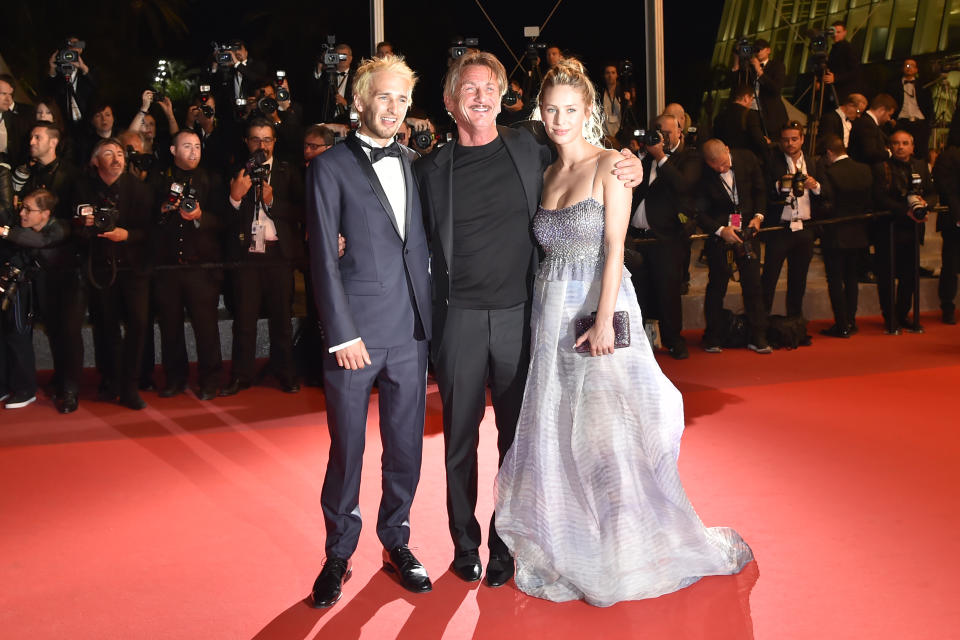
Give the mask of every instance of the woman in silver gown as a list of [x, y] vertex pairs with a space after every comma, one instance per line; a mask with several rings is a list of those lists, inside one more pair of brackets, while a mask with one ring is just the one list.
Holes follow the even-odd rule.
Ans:
[[[560, 157], [545, 171], [542, 201], [532, 226], [545, 255], [537, 275], [533, 304], [530, 366], [516, 436], [496, 479], [496, 528], [516, 559], [516, 584], [527, 594], [555, 601], [579, 600], [605, 607], [620, 601], [651, 598], [680, 589], [704, 576], [737, 573], [753, 558], [750, 548], [732, 528], [705, 528], [686, 496], [679, 478], [677, 463], [684, 421], [681, 395], [661, 371], [648, 344], [630, 275], [623, 267], [624, 240], [630, 213], [630, 194], [610, 172], [619, 155], [596, 146], [600, 131], [593, 88], [580, 62], [568, 59], [546, 74], [539, 100], [540, 115]], [[615, 349], [614, 311], [627, 311], [631, 345]], [[576, 320], [596, 312], [596, 323], [582, 335], [575, 334]], [[574, 351], [581, 343], [589, 343], [589, 353]]]

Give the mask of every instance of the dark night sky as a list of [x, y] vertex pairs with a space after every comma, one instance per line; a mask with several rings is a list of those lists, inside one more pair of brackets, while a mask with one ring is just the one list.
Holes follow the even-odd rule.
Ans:
[[[105, 0], [98, 13], [76, 14], [76, 7], [61, 0], [39, 0], [16, 9], [25, 15], [34, 12], [33, 23], [47, 25], [47, 41], [32, 37], [30, 28], [9, 31], [1, 26], [4, 55], [17, 74], [26, 77], [40, 72], [42, 65], [17, 64], [27, 48], [37, 48], [28, 60], [44, 59], [68, 31], [88, 40], [87, 61], [101, 72], [114, 91], [122, 90], [131, 110], [140, 90], [129, 92], [128, 86], [147, 87], [155, 58], [186, 59], [197, 65], [208, 52], [210, 41], [241, 37], [247, 40], [253, 56], [267, 60], [273, 68], [286, 68], [293, 79], [310, 68], [324, 35], [331, 33], [353, 46], [356, 56], [369, 54], [369, 3], [365, 1], [304, 3], [300, 0], [273, 0], [256, 3], [190, 0], [157, 0], [154, 4]], [[514, 60], [475, 1], [385, 0], [385, 36], [401, 51], [422, 78], [413, 101], [435, 115], [441, 115], [441, 82], [449, 40], [456, 35], [479, 37], [481, 48], [492, 51], [511, 71]], [[644, 11], [642, 2], [605, 3], [603, 13], [596, 9], [601, 4], [584, 0], [562, 0], [541, 34], [541, 41], [557, 44], [582, 60], [596, 80], [600, 78], [604, 62], [630, 59], [637, 65], [639, 86], [643, 84], [644, 44]], [[699, 3], [694, 16], [688, 3], [665, 1], [667, 100], [678, 100], [689, 108], [697, 104], [704, 87], [696, 78], [705, 78], [722, 8], [722, 2]], [[528, 1], [480, 0], [485, 9], [516, 55], [523, 55], [523, 26], [540, 25], [557, 3], [553, 0]], [[149, 7], [157, 3], [175, 6], [190, 32], [181, 36], [167, 29], [148, 30], [144, 12], [134, 16], [131, 7]], [[130, 54], [107, 51], [105, 23], [113, 27], [112, 44], [122, 40]], [[73, 10], [58, 10], [60, 3]], [[102, 73], [110, 66], [115, 73]], [[296, 82], [291, 84], [296, 99]]]

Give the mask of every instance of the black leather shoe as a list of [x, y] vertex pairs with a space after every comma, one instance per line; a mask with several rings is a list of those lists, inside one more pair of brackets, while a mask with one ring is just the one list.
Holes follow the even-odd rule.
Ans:
[[225, 397], [235, 395], [240, 391], [250, 387], [250, 382], [243, 382], [238, 379], [232, 379], [228, 385], [220, 390], [218, 394], [221, 397]]
[[852, 323], [847, 326], [847, 330], [848, 332], [851, 336], [859, 332], [859, 329], [855, 322], [853, 323]]
[[423, 565], [417, 560], [406, 545], [389, 550], [383, 550], [383, 567], [386, 572], [396, 574], [402, 586], [411, 592], [418, 593], [428, 592], [432, 590], [432, 584]]
[[218, 393], [215, 388], [200, 388], [196, 393], [197, 398], [202, 401], [207, 401], [212, 400], [217, 397]]
[[942, 323], [950, 325], [956, 325], [957, 323], [956, 314], [954, 308], [949, 310], [942, 310]]
[[684, 342], [679, 342], [669, 349], [669, 355], [675, 359], [680, 360], [687, 359], [689, 356], [688, 348]]
[[298, 393], [301, 388], [299, 384], [294, 380], [292, 379], [287, 380], [282, 379], [279, 381], [280, 389], [286, 393]]
[[182, 382], [169, 384], [158, 393], [158, 396], [162, 398], [168, 398], [176, 396], [185, 392], [186, 388], [186, 384]]
[[311, 605], [315, 608], [326, 608], [331, 606], [339, 600], [342, 594], [342, 584], [349, 580], [352, 574], [352, 568], [348, 559], [328, 557], [312, 588], [312, 596]]
[[491, 554], [489, 560], [487, 567], [485, 581], [489, 587], [498, 587], [503, 585], [513, 577], [514, 573], [514, 561], [512, 557], [506, 554]]
[[482, 567], [478, 550], [474, 549], [457, 552], [452, 563], [451, 562], [450, 568], [455, 574], [463, 580], [469, 582], [474, 582], [480, 580], [482, 576]]
[[850, 338], [850, 331], [835, 324], [830, 327], [819, 331], [820, 334], [828, 337], [843, 338]]
[[119, 401], [121, 405], [132, 410], [143, 410], [147, 405], [137, 391], [131, 391], [126, 393], [125, 393], [120, 397]]
[[76, 392], [69, 392], [55, 398], [55, 403], [57, 410], [62, 414], [68, 414], [77, 410], [78, 406], [78, 397]]

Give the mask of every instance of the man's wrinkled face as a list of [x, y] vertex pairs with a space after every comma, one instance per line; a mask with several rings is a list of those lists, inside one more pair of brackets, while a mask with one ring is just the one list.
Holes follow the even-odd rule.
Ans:
[[500, 113], [501, 99], [500, 87], [492, 69], [483, 65], [469, 65], [462, 70], [459, 83], [452, 97], [445, 97], [445, 106], [452, 115], [458, 126], [469, 132], [496, 130], [496, 116]]
[[198, 136], [192, 133], [185, 133], [178, 136], [175, 144], [171, 145], [170, 150], [173, 156], [175, 165], [184, 170], [193, 170], [198, 166], [201, 158], [202, 148], [201, 142]]
[[801, 151], [804, 138], [802, 131], [790, 128], [781, 131], [779, 143], [782, 152], [791, 157], [796, 157]]
[[14, 102], [13, 98], [14, 88], [7, 82], [0, 80], [0, 112], [5, 112], [10, 110], [13, 106]]
[[276, 141], [275, 133], [272, 127], [251, 127], [248, 132], [246, 140], [248, 150], [251, 154], [259, 149], [263, 149], [267, 155], [269, 161], [272, 157]]
[[908, 133], [904, 131], [898, 131], [891, 135], [889, 142], [890, 149], [893, 157], [897, 160], [903, 162], [908, 162], [913, 155], [914, 147], [913, 137]]
[[117, 145], [111, 143], [101, 146], [97, 154], [94, 158], [92, 164], [97, 169], [101, 179], [108, 184], [112, 184], [123, 173], [125, 166], [125, 159], [124, 150]]

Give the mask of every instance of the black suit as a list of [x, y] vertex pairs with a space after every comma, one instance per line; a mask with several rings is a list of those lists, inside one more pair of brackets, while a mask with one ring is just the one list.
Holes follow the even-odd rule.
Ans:
[[871, 165], [884, 161], [890, 156], [887, 149], [887, 138], [868, 110], [860, 115], [853, 123], [849, 141], [848, 150], [850, 157], [859, 162]]
[[756, 87], [758, 105], [764, 128], [767, 136], [772, 139], [776, 139], [779, 134], [780, 127], [788, 122], [787, 110], [782, 101], [782, 91], [785, 81], [785, 67], [781, 61], [769, 58], [757, 85], [757, 75], [751, 63], [747, 63], [747, 70], [742, 68], [734, 74], [733, 86], [748, 86], [752, 88]]
[[[727, 257], [728, 244], [715, 234], [722, 227], [731, 225], [730, 215], [737, 211], [741, 213], [741, 224], [735, 229], [742, 234], [756, 213], [764, 213], [766, 206], [764, 177], [756, 158], [749, 151], [733, 149], [731, 156], [735, 187], [732, 194], [718, 173], [708, 166], [704, 166], [697, 199], [698, 224], [710, 236], [705, 242], [709, 271], [704, 307], [706, 322], [704, 340], [705, 346], [721, 346], [723, 327], [723, 303], [731, 273]], [[748, 257], [745, 251], [733, 251], [739, 272], [745, 310], [751, 327], [751, 342], [756, 345], [766, 344], [767, 316], [762, 295], [758, 240], [754, 239], [750, 241], [753, 257]]]
[[[529, 359], [530, 298], [520, 305], [504, 309], [466, 309], [447, 305], [453, 292], [454, 254], [454, 144], [448, 144], [418, 161], [415, 168], [420, 181], [420, 192], [432, 245], [433, 321], [434, 337], [431, 347], [443, 406], [444, 437], [449, 527], [456, 551], [472, 550], [479, 547], [481, 540], [480, 526], [475, 515], [477, 496], [477, 447], [479, 426], [484, 414], [485, 390], [489, 382], [496, 419], [500, 463], [512, 444], [521, 406]], [[525, 195], [525, 213], [531, 221], [540, 200], [544, 171], [551, 161], [551, 151], [539, 135], [544, 132], [539, 122], [535, 131], [497, 127], [512, 166], [498, 168], [516, 171]], [[508, 554], [506, 546], [497, 534], [491, 517], [488, 545], [493, 553]], [[529, 269], [515, 276], [531, 282], [536, 268], [536, 253], [531, 247]]]
[[260, 309], [266, 308], [270, 338], [270, 360], [273, 372], [282, 383], [293, 384], [295, 377], [292, 356], [291, 306], [292, 290], [292, 262], [303, 247], [294, 230], [297, 221], [302, 218], [303, 184], [300, 169], [274, 159], [268, 183], [273, 187], [274, 201], [265, 214], [275, 226], [277, 239], [266, 243], [263, 253], [251, 252], [254, 212], [255, 185], [245, 194], [237, 210], [228, 200], [224, 209], [225, 226], [228, 232], [227, 256], [244, 264], [233, 275], [234, 306], [232, 370], [231, 378], [245, 385], [251, 384], [254, 376], [257, 325]]
[[[328, 557], [349, 558], [356, 549], [361, 528], [358, 506], [367, 412], [372, 384], [379, 383], [380, 429], [382, 444], [383, 491], [377, 522], [377, 535], [386, 550], [408, 544], [410, 535], [409, 514], [420, 474], [425, 408], [427, 341], [431, 336], [430, 290], [427, 243], [411, 161], [418, 154], [404, 146], [400, 160], [406, 196], [402, 231], [386, 192], [357, 137], [353, 136], [312, 161], [308, 171], [308, 219], [311, 262], [317, 309], [323, 323], [328, 350], [322, 355], [331, 445], [321, 498], [327, 534], [326, 549]], [[342, 345], [360, 337], [373, 363], [355, 371], [339, 367], [328, 349]], [[337, 233], [348, 239], [344, 256], [338, 259]]]
[[681, 291], [685, 250], [686, 234], [678, 214], [683, 213], [693, 216], [693, 191], [700, 178], [702, 161], [697, 152], [680, 147], [658, 167], [655, 180], [650, 184], [653, 159], [649, 154], [643, 160], [644, 182], [634, 190], [632, 210], [635, 214], [641, 202], [645, 203], [649, 231], [641, 231], [632, 226], [630, 232], [633, 237], [656, 237], [657, 243], [639, 243], [637, 251], [642, 259], [638, 261], [633, 253], [627, 257], [627, 266], [631, 272], [644, 317], [659, 319], [661, 340], [666, 348], [673, 349], [681, 343], [682, 317]]
[[333, 87], [326, 72], [322, 72], [318, 79], [315, 74], [308, 79], [306, 87], [305, 114], [305, 125], [323, 122], [349, 124], [349, 105], [352, 104], [353, 96], [352, 86], [357, 71], [352, 66], [346, 75], [343, 95], [347, 103], [347, 107], [340, 106], [335, 101], [340, 81], [340, 75]]
[[960, 217], [960, 147], [950, 145], [938, 158], [934, 168], [934, 177], [940, 196], [941, 203], [948, 207], [948, 211], [937, 214], [937, 230], [941, 232], [943, 241], [942, 250], [942, 263], [938, 289], [941, 310], [952, 313], [956, 310], [954, 300], [957, 293], [957, 279], [960, 268]]
[[[92, 115], [89, 111], [96, 97], [97, 87], [94, 78], [91, 74], [85, 74], [77, 69], [75, 80], [75, 88], [67, 78], [60, 74], [45, 78], [43, 86], [43, 95], [50, 96], [55, 100], [65, 120], [67, 130], [75, 140], [84, 129], [84, 125]], [[81, 116], [75, 120], [71, 106], [71, 97], [75, 100]], [[89, 158], [79, 158], [85, 166]]]
[[[929, 142], [931, 123], [934, 117], [934, 106], [931, 90], [923, 85], [918, 77], [910, 84], [905, 84], [901, 76], [888, 85], [887, 91], [896, 101], [901, 111], [898, 111], [895, 127], [910, 132], [914, 139], [914, 156], [925, 160]], [[909, 90], [913, 92], [918, 107], [924, 118], [911, 120], [900, 115], [904, 106], [905, 92]]]
[[834, 75], [834, 85], [838, 100], [842, 103], [850, 93], [862, 93], [859, 56], [851, 43], [845, 40], [833, 43], [829, 54], [827, 66]]
[[[18, 111], [9, 111], [0, 113], [0, 118], [5, 126], [7, 135], [7, 147], [5, 159], [13, 169], [28, 160], [29, 138], [32, 126], [34, 122], [33, 113], [28, 109], [24, 109], [22, 105], [15, 105]], [[0, 153], [0, 161], [4, 160], [3, 153]]]
[[[821, 243], [830, 299], [836, 326], [842, 329], [855, 325], [855, 318], [858, 302], [859, 270], [858, 260], [868, 245], [868, 239], [865, 221], [824, 225], [822, 229]], [[817, 218], [828, 219], [859, 215], [872, 209], [873, 177], [869, 166], [847, 157], [841, 159], [827, 167], [824, 174], [825, 182], [829, 183], [833, 199], [829, 206], [819, 208]]]
[[720, 139], [732, 149], [748, 149], [760, 158], [765, 150], [766, 146], [760, 121], [759, 112], [734, 102], [729, 102], [717, 116], [714, 122], [714, 136]]
[[817, 130], [816, 151], [817, 156], [825, 154], [825, 146], [827, 141], [831, 136], [835, 136], [845, 143], [845, 147], [849, 145], [849, 140], [844, 140], [844, 136], [845, 132], [842, 118], [835, 108], [823, 113], [819, 121]]
[[[767, 311], [771, 310], [778, 280], [785, 260], [788, 265], [786, 303], [786, 315], [791, 316], [801, 316], [809, 265], [812, 258], [815, 235], [814, 228], [804, 223], [800, 230], [794, 231], [789, 228], [790, 222], [782, 220], [786, 196], [778, 191], [778, 180], [789, 171], [785, 154], [778, 150], [771, 153], [767, 163], [768, 211], [764, 221], [764, 226], [784, 225], [783, 229], [765, 233], [766, 248], [763, 267], [762, 280], [764, 298]], [[829, 184], [824, 182], [818, 169], [804, 153], [802, 166], [807, 174], [820, 183], [820, 195], [807, 190], [810, 201], [811, 219], [821, 201], [828, 201], [830, 197]]]

